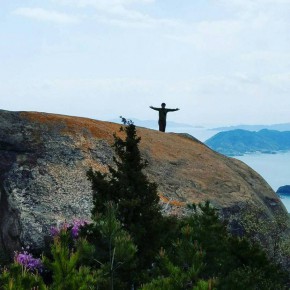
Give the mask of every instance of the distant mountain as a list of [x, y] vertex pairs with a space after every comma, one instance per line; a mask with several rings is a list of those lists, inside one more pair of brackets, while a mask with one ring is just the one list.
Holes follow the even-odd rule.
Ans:
[[250, 131], [238, 129], [236, 130], [226, 131], [220, 132], [209, 139], [204, 143], [212, 149], [220, 153], [230, 156], [235, 156], [242, 155], [248, 153], [252, 153], [256, 152], [272, 154], [278, 151], [286, 151], [290, 150], [290, 131], [286, 131], [282, 132], [275, 130], [270, 130], [264, 129], [257, 132]]
[[[149, 128], [156, 129], [158, 128], [158, 120], [141, 120], [133, 118], [128, 118], [133, 121], [136, 126]], [[193, 126], [188, 124], [182, 123], [178, 123], [170, 121], [167, 121], [167, 127], [170, 128], [204, 128], [201, 126]], [[110, 122], [118, 123], [122, 123], [120, 119], [111, 119]]]
[[257, 131], [265, 129], [271, 130], [284, 131], [290, 131], [290, 123], [280, 123], [282, 124], [263, 125], [240, 125], [232, 126], [218, 127], [210, 129], [210, 130], [219, 131], [227, 131], [240, 129], [244, 130], [253, 131]]

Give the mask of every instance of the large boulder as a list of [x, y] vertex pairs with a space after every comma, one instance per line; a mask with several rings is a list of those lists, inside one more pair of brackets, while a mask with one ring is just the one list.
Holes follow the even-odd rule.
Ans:
[[[0, 249], [10, 252], [22, 246], [43, 247], [51, 226], [78, 218], [89, 220], [92, 203], [91, 185], [86, 176], [88, 168], [105, 172], [108, 164], [113, 165], [113, 132], [120, 134], [118, 124], [76, 117], [34, 112], [12, 112], [0, 110]], [[186, 203], [197, 203], [208, 200], [226, 216], [248, 203], [255, 204], [263, 208], [267, 215], [271, 216], [278, 212], [285, 212], [285, 208], [273, 190], [256, 172], [240, 161], [226, 157], [213, 151], [195, 138], [185, 134], [164, 133], [139, 127], [136, 131], [141, 138], [140, 148], [143, 156], [150, 163], [145, 172], [150, 180], [158, 183], [158, 191], [165, 213], [183, 215]]]

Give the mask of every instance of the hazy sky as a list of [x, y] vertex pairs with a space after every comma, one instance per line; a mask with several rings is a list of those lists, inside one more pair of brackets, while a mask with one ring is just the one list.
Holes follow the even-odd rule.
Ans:
[[149, 109], [149, 105], [158, 106], [165, 101], [170, 108], [180, 107], [180, 112], [171, 113], [170, 120], [194, 125], [207, 124], [223, 125], [230, 124], [264, 124], [290, 122], [290, 0], [69, 0], [0, 0], [0, 108], [8, 110], [28, 110], [50, 112], [107, 120], [120, 116], [142, 119], [157, 119], [157, 112]]

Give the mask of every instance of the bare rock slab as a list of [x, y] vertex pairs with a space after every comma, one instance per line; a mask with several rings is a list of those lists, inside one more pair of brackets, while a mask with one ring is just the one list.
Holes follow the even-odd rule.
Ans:
[[[44, 246], [45, 237], [49, 235], [50, 227], [57, 224], [79, 218], [89, 220], [92, 203], [91, 186], [85, 175], [89, 168], [105, 172], [109, 164], [113, 165], [113, 151], [111, 147], [114, 133], [120, 134], [118, 124], [76, 117], [34, 112], [12, 112], [0, 110], [0, 248], [10, 252], [22, 246], [31, 246], [38, 249]], [[143, 156], [150, 163], [145, 172], [150, 180], [157, 183], [159, 196], [168, 214], [182, 215], [187, 203], [198, 203], [208, 200], [226, 215], [229, 211], [249, 202], [263, 207], [267, 215], [273, 215], [278, 211], [284, 212], [285, 208], [275, 193], [262, 177], [242, 162], [216, 153], [196, 139], [185, 134], [164, 133], [139, 127], [136, 131], [141, 138], [140, 148]]]

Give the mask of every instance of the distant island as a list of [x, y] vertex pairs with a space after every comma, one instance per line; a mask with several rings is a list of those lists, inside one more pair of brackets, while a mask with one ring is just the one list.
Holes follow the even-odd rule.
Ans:
[[205, 141], [205, 144], [214, 150], [225, 155], [230, 156], [238, 156], [243, 155], [249, 153], [259, 153], [274, 154], [278, 152], [290, 150], [290, 131], [282, 131], [264, 129], [259, 131], [251, 131], [239, 129], [233, 130], [220, 132], [215, 135], [209, 139]]
[[279, 187], [277, 191], [276, 192], [278, 195], [283, 196], [290, 196], [290, 185], [286, 185]]

